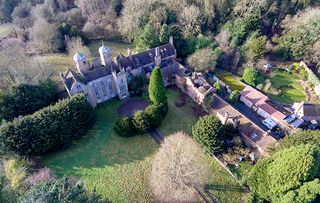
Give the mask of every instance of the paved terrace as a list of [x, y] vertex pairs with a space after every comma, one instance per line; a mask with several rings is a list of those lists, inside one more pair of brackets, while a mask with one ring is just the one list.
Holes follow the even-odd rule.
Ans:
[[255, 124], [248, 118], [226, 102], [223, 99], [216, 95], [214, 95], [215, 99], [215, 102], [212, 108], [210, 109], [210, 113], [217, 115], [219, 114], [224, 116], [228, 113], [230, 118], [234, 117], [238, 117], [240, 122], [238, 126], [238, 128], [245, 142], [250, 145], [257, 148], [259, 152], [263, 155], [267, 155], [268, 153], [268, 147], [276, 142], [276, 139], [271, 136], [269, 136], [267, 132]]

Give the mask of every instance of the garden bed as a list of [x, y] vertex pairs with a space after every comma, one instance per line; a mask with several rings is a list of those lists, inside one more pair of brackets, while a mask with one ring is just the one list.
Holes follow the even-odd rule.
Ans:
[[306, 100], [306, 95], [304, 94], [304, 90], [303, 86], [299, 83], [300, 78], [297, 74], [288, 72], [286, 70], [278, 68], [273, 70], [272, 73], [264, 76], [271, 81], [271, 86], [269, 89], [265, 89], [265, 91], [270, 98], [274, 100], [282, 103], [291, 105], [295, 102], [304, 101]]
[[241, 78], [229, 72], [220, 69], [216, 69], [214, 73], [218, 78], [230, 87], [230, 89], [235, 90], [242, 91], [245, 87], [243, 83], [239, 81], [241, 80]]

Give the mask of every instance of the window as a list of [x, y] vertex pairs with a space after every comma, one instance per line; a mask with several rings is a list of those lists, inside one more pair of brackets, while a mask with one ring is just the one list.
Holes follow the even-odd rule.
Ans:
[[107, 96], [108, 94], [108, 93], [104, 84], [104, 81], [102, 81], [100, 82], [104, 96]]
[[95, 92], [95, 93], [97, 97], [97, 99], [101, 99], [100, 98], [99, 92], [97, 84], [94, 83], [93, 85]]

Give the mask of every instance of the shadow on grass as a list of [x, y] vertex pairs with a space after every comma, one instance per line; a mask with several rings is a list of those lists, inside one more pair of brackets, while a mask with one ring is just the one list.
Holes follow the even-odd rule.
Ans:
[[210, 184], [206, 186], [206, 189], [218, 191], [228, 191], [244, 193], [250, 192], [247, 189], [241, 186], [233, 185], [224, 185], [214, 184]]
[[55, 170], [59, 174], [71, 174], [80, 169], [101, 168], [109, 166], [130, 164], [137, 161], [142, 161], [154, 153], [158, 148], [157, 144], [150, 138], [148, 134], [138, 135], [131, 137], [121, 137], [116, 134], [113, 128], [114, 123], [118, 117], [118, 108], [121, 104], [121, 101], [116, 100], [112, 100], [107, 102], [104, 106], [101, 106], [96, 109], [96, 121], [94, 125], [85, 136], [75, 141], [68, 147], [44, 156], [41, 160], [46, 165]]

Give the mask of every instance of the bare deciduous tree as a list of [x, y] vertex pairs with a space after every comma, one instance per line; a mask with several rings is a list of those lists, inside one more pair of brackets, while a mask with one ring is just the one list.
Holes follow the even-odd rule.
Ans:
[[33, 47], [36, 51], [43, 52], [52, 52], [56, 51], [60, 48], [62, 43], [60, 34], [56, 26], [47, 22], [46, 20], [40, 18], [38, 19], [37, 19], [34, 25], [31, 29], [31, 36], [32, 42], [31, 40], [32, 49]]
[[201, 13], [199, 7], [198, 7], [194, 5], [190, 5], [192, 6], [185, 7], [182, 11], [179, 19], [180, 23], [186, 27], [188, 31], [192, 33], [193, 34], [197, 34], [201, 33], [201, 29], [200, 26], [202, 22], [201, 17]]
[[178, 132], [164, 139], [158, 153], [157, 153], [153, 163], [151, 175], [151, 186], [156, 199], [161, 202], [193, 202], [197, 197], [196, 189], [200, 189], [204, 187], [209, 173], [209, 167], [206, 163], [203, 150], [193, 139], [181, 132]]
[[33, 84], [48, 79], [52, 73], [48, 71], [48, 67], [41, 61], [35, 58], [33, 58], [27, 55], [25, 45], [23, 42], [15, 38], [3, 40], [0, 45], [0, 90], [6, 90], [9, 86], [14, 85], [18, 85], [22, 83]]
[[77, 37], [78, 38], [72, 38], [67, 41], [67, 50], [71, 58], [75, 53], [80, 52], [84, 54], [89, 58], [91, 57], [91, 53], [88, 47], [84, 46], [83, 42], [82, 42], [81, 38]]

